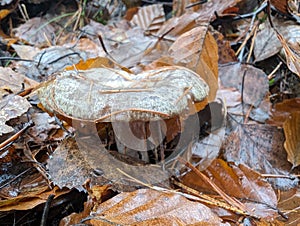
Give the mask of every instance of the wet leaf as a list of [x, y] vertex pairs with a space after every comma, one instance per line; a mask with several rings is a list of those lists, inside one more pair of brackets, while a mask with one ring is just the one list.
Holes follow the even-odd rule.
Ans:
[[268, 121], [269, 124], [274, 125], [281, 127], [282, 127], [284, 122], [288, 119], [290, 115], [294, 112], [300, 111], [300, 98], [293, 98], [291, 99], [287, 99], [280, 103], [275, 104], [271, 111], [271, 117]]
[[150, 71], [146, 71], [138, 75], [133, 75], [121, 70], [102, 68], [98, 68], [79, 72], [75, 71], [68, 71], [60, 74], [54, 81], [50, 82], [43, 88], [39, 91], [39, 97], [44, 107], [50, 112], [55, 112], [59, 115], [71, 118], [94, 121], [119, 121], [142, 120], [153, 120], [163, 118], [170, 118], [176, 115], [181, 115], [192, 114], [199, 110], [197, 106], [203, 107], [209, 89], [205, 82], [195, 73], [185, 68], [172, 66]]
[[52, 138], [50, 134], [56, 130], [60, 128], [56, 123], [55, 125], [55, 119], [54, 117], [50, 117], [47, 113], [36, 113], [31, 115], [31, 118], [34, 123], [34, 127], [29, 128], [27, 133], [30, 137], [28, 141], [33, 141], [37, 144], [41, 144], [44, 142], [48, 141]]
[[13, 95], [6, 95], [0, 102], [0, 136], [4, 134], [9, 133], [14, 131], [14, 129], [5, 123], [11, 119], [16, 118], [28, 111], [28, 110], [31, 106], [29, 102], [25, 99], [19, 96]]
[[217, 31], [213, 31], [213, 35], [216, 40], [218, 47], [218, 54], [219, 58], [218, 60], [219, 64], [223, 64], [237, 61], [237, 56], [236, 56], [234, 51], [231, 47], [230, 42], [224, 39], [224, 37], [221, 33]]
[[217, 46], [216, 42], [211, 34], [207, 30], [207, 26], [199, 26], [185, 33], [176, 39], [176, 40], [169, 50], [169, 55], [174, 60], [174, 64], [183, 65], [199, 74], [206, 82], [209, 85], [210, 89], [208, 100], [211, 101], [215, 99], [217, 88], [218, 90], [218, 57]]
[[[193, 224], [198, 225], [229, 225], [222, 223], [221, 219], [214, 214], [209, 208], [199, 203], [190, 201], [180, 195], [164, 192], [160, 192], [148, 189], [140, 189], [130, 193], [122, 193], [101, 204], [93, 211], [89, 212], [85, 210], [85, 213], [93, 217], [91, 217], [83, 222], [94, 225], [120, 224], [139, 225], [189, 225]], [[79, 223], [81, 219], [73, 220], [76, 219], [76, 214], [63, 219], [60, 225], [67, 225]], [[85, 209], [89, 208], [91, 204], [86, 204]]]
[[50, 40], [51, 40], [52, 35], [55, 34], [55, 28], [44, 19], [41, 17], [36, 17], [30, 19], [23, 24], [13, 30], [15, 36], [19, 38], [20, 40], [24, 40], [33, 45], [40, 45], [45, 44]]
[[[233, 88], [237, 88], [241, 94], [243, 90], [243, 99], [245, 103], [252, 105], [255, 107], [259, 106], [259, 105], [264, 98], [268, 91], [269, 86], [268, 81], [267, 75], [261, 70], [250, 65], [246, 65], [238, 63], [234, 64], [220, 66], [220, 78], [221, 82], [224, 87]], [[244, 78], [244, 86], [242, 86], [243, 76]], [[255, 86], [252, 84], [256, 84]]]
[[[213, 182], [227, 194], [233, 197], [240, 198], [246, 207], [249, 212], [254, 211], [254, 214], [261, 217], [266, 217], [270, 218], [277, 215], [273, 208], [276, 208], [277, 204], [277, 200], [276, 195], [270, 184], [266, 181], [256, 172], [246, 166], [241, 164], [237, 166], [233, 164], [229, 164], [224, 161], [220, 159], [216, 159], [204, 172]], [[183, 182], [190, 187], [197, 188], [197, 190], [202, 191], [211, 192], [212, 188], [205, 182], [197, 176], [193, 171], [183, 177]], [[272, 208], [268, 208], [269, 205]]]
[[38, 84], [38, 83], [30, 79], [19, 73], [17, 73], [10, 68], [6, 68], [0, 67], [0, 95], [1, 97], [10, 93], [12, 93], [16, 94], [30, 87], [33, 87]]
[[287, 59], [291, 71], [295, 72], [295, 66], [292, 65], [293, 61], [291, 55], [297, 55], [299, 51], [298, 42], [300, 35], [300, 31], [299, 27], [295, 22], [277, 19], [276, 17], [272, 17], [272, 21], [276, 29], [271, 27], [269, 21], [265, 21], [264, 23], [260, 25], [260, 29], [257, 34], [255, 43], [254, 48], [254, 53], [256, 61], [261, 61], [270, 57], [278, 53], [283, 48], [288, 52]]
[[55, 198], [59, 197], [61, 195], [65, 194], [69, 192], [69, 190], [65, 189], [59, 189], [56, 186], [53, 190], [49, 190], [48, 186], [44, 186], [38, 185], [40, 186], [32, 187], [31, 191], [30, 189], [29, 189], [22, 191], [18, 191], [22, 194], [17, 195], [16, 197], [12, 197], [4, 200], [0, 200], [0, 211], [22, 210], [26, 210], [31, 209], [37, 206], [38, 205], [46, 202], [49, 195], [51, 194], [55, 194]]
[[[283, 147], [284, 139], [283, 132], [276, 127], [265, 125], [257, 125], [241, 125], [237, 130], [229, 135], [224, 146], [224, 157], [226, 161], [231, 161], [237, 164], [242, 164], [246, 165], [252, 169], [263, 174], [284, 175], [289, 176], [292, 165], [287, 160], [287, 154]], [[274, 179], [269, 178], [269, 181], [279, 188], [284, 189], [288, 189], [294, 187], [298, 183], [298, 179], [279, 177]]]
[[24, 62], [19, 65], [18, 71], [26, 76], [35, 80], [43, 81], [46, 77], [64, 69], [68, 66], [78, 63], [81, 59], [85, 59], [87, 55], [83, 52], [80, 52], [67, 47], [59, 46], [55, 46], [46, 48], [38, 52], [34, 57], [33, 62]]
[[49, 172], [54, 183], [60, 187], [76, 188], [79, 190], [85, 190], [82, 186], [87, 179], [91, 179], [91, 183], [95, 183], [101, 185], [109, 184], [110, 183], [113, 190], [122, 191], [132, 190], [142, 185], [133, 181], [124, 174], [125, 173], [144, 183], [156, 184], [159, 183], [166, 183], [169, 174], [158, 165], [143, 165], [137, 162], [129, 164], [116, 158], [105, 149], [99, 137], [94, 137], [88, 138], [84, 137], [75, 139], [71, 138], [64, 140], [59, 146], [49, 160], [48, 164]]
[[297, 167], [300, 163], [300, 135], [299, 137], [300, 131], [300, 111], [296, 112], [293, 112], [288, 119], [284, 122], [283, 127], [286, 139], [284, 146], [287, 152], [288, 156], [288, 161], [292, 163], [293, 167]]
[[287, 222], [286, 220], [285, 225], [299, 225], [300, 221], [300, 214], [299, 210], [300, 202], [300, 189], [298, 188], [294, 188], [296, 189], [291, 189], [287, 191], [281, 191], [279, 195], [280, 199], [278, 205], [279, 209], [288, 217]]
[[146, 6], [139, 9], [138, 13], [134, 15], [131, 21], [133, 24], [137, 25], [143, 29], [144, 31], [148, 31], [152, 34], [154, 34], [159, 30], [161, 26], [165, 21], [165, 16], [163, 6], [162, 4], [154, 4], [152, 5]]

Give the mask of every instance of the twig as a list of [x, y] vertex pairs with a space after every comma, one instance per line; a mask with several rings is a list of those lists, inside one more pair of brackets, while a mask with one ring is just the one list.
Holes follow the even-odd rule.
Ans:
[[31, 119], [29, 122], [25, 123], [24, 127], [19, 131], [6, 140], [0, 144], [0, 151], [1, 151], [8, 147], [7, 146], [11, 144], [19, 138], [22, 133], [26, 131], [26, 130], [34, 125], [33, 121]]
[[279, 62], [279, 63], [275, 68], [268, 76], [269, 81], [271, 79], [272, 79], [274, 74], [278, 71], [282, 64], [282, 62]]
[[50, 194], [48, 197], [46, 202], [44, 208], [43, 212], [40, 226], [45, 226], [47, 225], [47, 221], [48, 215], [52, 200], [53, 200], [55, 196], [54, 194]]

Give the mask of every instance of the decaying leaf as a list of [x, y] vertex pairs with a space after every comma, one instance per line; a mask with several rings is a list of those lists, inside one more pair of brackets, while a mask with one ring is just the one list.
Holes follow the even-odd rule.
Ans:
[[168, 172], [163, 170], [159, 165], [144, 165], [139, 162], [128, 164], [111, 155], [107, 149], [105, 149], [99, 137], [92, 137], [90, 138], [71, 138], [67, 139], [62, 142], [49, 160], [48, 164], [49, 172], [54, 183], [60, 187], [76, 188], [79, 190], [83, 190], [82, 186], [87, 179], [91, 179], [91, 183], [102, 185], [111, 184], [113, 190], [124, 191], [132, 190], [142, 185], [125, 175], [127, 174], [140, 181], [148, 184], [166, 183], [168, 176]]
[[300, 199], [300, 191], [299, 186], [298, 188], [292, 189], [291, 189], [288, 191], [281, 191], [279, 196], [280, 198], [279, 202], [278, 203], [278, 207], [281, 211], [285, 213], [285, 214], [288, 218], [286, 222], [285, 220], [285, 225], [299, 225], [300, 223], [299, 213]]
[[25, 23], [21, 25], [13, 31], [15, 36], [22, 40], [26, 40], [29, 43], [33, 45], [43, 44], [47, 43], [48, 40], [51, 40], [51, 35], [52, 37], [55, 33], [55, 28], [44, 19], [40, 17], [34, 17], [36, 18], [32, 18]]
[[198, 14], [196, 13], [186, 13], [179, 17], [173, 17], [165, 22], [157, 33], [158, 36], [163, 36], [163, 34], [166, 39], [169, 39], [175, 41], [176, 38], [186, 32], [192, 29], [196, 26], [196, 19], [198, 18]]
[[300, 131], [300, 111], [296, 112], [293, 112], [288, 119], [284, 122], [283, 127], [286, 139], [284, 146], [287, 152], [288, 156], [288, 161], [292, 163], [293, 167], [297, 167], [300, 163], [300, 135], [299, 137]]
[[82, 59], [86, 59], [86, 54], [83, 52], [77, 51], [73, 49], [62, 46], [51, 46], [53, 47], [46, 48], [38, 52], [34, 57], [33, 62], [24, 62], [19, 65], [18, 71], [23, 74], [30, 78], [41, 81], [46, 79], [44, 78], [49, 75], [49, 76], [55, 73], [64, 69], [68, 66], [78, 63]]
[[[231, 161], [237, 164], [242, 164], [246, 165], [252, 169], [264, 174], [285, 175], [289, 176], [292, 165], [287, 160], [287, 154], [283, 147], [284, 140], [284, 136], [282, 131], [276, 127], [267, 125], [249, 125], [251, 124], [238, 127], [237, 131], [230, 134], [226, 140], [224, 147], [224, 157], [227, 161]], [[277, 187], [283, 189], [288, 189], [294, 187], [298, 184], [298, 179], [280, 177], [278, 178], [270, 178], [269, 181], [273, 183]]]
[[[234, 63], [236, 64], [232, 64], [224, 65], [220, 66], [220, 78], [221, 82], [224, 87], [233, 88], [237, 88], [242, 93], [243, 91], [243, 102], [252, 105], [255, 107], [259, 106], [259, 105], [264, 98], [268, 91], [269, 86], [267, 76], [263, 71], [250, 65], [246, 65], [238, 63]], [[244, 87], [242, 81], [244, 76]], [[252, 84], [256, 84], [255, 86]]]
[[268, 124], [275, 125], [281, 127], [282, 127], [284, 122], [288, 119], [290, 115], [294, 112], [300, 111], [300, 98], [291, 98], [293, 99], [288, 99], [283, 101], [283, 102], [275, 104], [272, 110], [271, 111], [271, 117], [268, 121]]
[[209, 90], [207, 84], [195, 73], [185, 68], [172, 66], [150, 71], [146, 71], [138, 75], [133, 75], [121, 70], [103, 68], [99, 68], [83, 71], [69, 71], [61, 73], [54, 81], [50, 82], [40, 90], [39, 95], [42, 104], [49, 112], [53, 112], [66, 117], [84, 120], [103, 122], [141, 120], [148, 121], [163, 118], [170, 118], [176, 115], [184, 117], [198, 111], [202, 108]]
[[39, 184], [37, 187], [30, 189], [32, 190], [23, 188], [24, 191], [18, 191], [21, 193], [15, 197], [12, 197], [8, 199], [4, 200], [0, 200], [0, 211], [22, 210], [26, 210], [31, 209], [39, 205], [40, 204], [45, 203], [50, 194], [54, 194], [56, 198], [60, 196], [69, 192], [71, 190], [65, 189], [60, 189], [56, 186], [53, 190], [49, 190], [48, 186]]
[[13, 128], [5, 124], [5, 123], [11, 119], [16, 118], [28, 111], [28, 110], [31, 106], [29, 102], [25, 99], [19, 96], [15, 95], [6, 95], [0, 102], [0, 136], [7, 133], [13, 132]]
[[165, 16], [163, 6], [162, 4], [154, 4], [144, 7], [141, 8], [136, 15], [134, 15], [131, 21], [133, 24], [137, 25], [143, 29], [145, 31], [147, 31], [154, 35], [157, 32], [161, 26], [165, 21]]
[[[84, 212], [86, 215], [77, 216], [80, 214], [74, 214], [64, 218], [61, 222], [61, 226], [65, 225], [76, 224], [84, 220], [84, 223], [95, 225], [106, 225], [110, 224], [117, 225], [167, 225], [165, 226], [178, 225], [230, 225], [225, 223], [207, 207], [200, 203], [190, 201], [180, 195], [164, 192], [160, 192], [148, 189], [140, 189], [130, 193], [126, 192], [122, 193], [101, 204], [93, 211], [90, 210], [92, 205], [91, 200], [86, 203]], [[86, 219], [85, 217], [90, 217]]]
[[7, 94], [12, 93], [16, 94], [21, 91], [30, 87], [33, 87], [38, 84], [38, 83], [24, 76], [23, 74], [17, 73], [10, 68], [6, 67], [7, 68], [0, 67], [0, 95], [1, 97]]
[[[228, 195], [238, 198], [242, 199], [246, 207], [249, 212], [254, 211], [255, 215], [262, 217], [273, 217], [277, 214], [272, 208], [276, 208], [277, 204], [277, 200], [276, 195], [270, 184], [266, 181], [256, 172], [245, 166], [241, 164], [237, 166], [229, 164], [224, 161], [220, 159], [216, 159], [204, 172], [212, 181]], [[192, 171], [184, 176], [183, 182], [190, 187], [197, 188], [197, 190], [202, 191], [211, 192], [212, 188], [204, 181], [200, 178]], [[265, 206], [270, 206], [271, 208], [269, 209]]]

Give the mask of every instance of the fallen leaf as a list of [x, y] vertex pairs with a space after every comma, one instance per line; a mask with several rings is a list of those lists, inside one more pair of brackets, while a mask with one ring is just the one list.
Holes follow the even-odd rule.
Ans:
[[275, 125], [281, 127], [282, 127], [284, 122], [288, 119], [290, 115], [294, 112], [300, 111], [300, 98], [293, 98], [291, 99], [287, 99], [280, 103], [276, 103], [272, 109], [271, 110], [271, 117], [268, 121], [267, 120], [268, 124]]
[[1, 9], [0, 12], [0, 20], [2, 20], [13, 11], [11, 10], [5, 9]]
[[277, 32], [270, 25], [268, 20], [261, 24], [257, 33], [254, 49], [255, 61], [261, 61], [270, 57], [280, 52], [280, 51], [284, 45], [288, 45], [297, 52], [299, 52], [298, 41], [300, 35], [300, 31], [299, 27], [297, 23], [290, 20], [285, 20], [275, 17], [271, 17], [275, 28], [280, 34], [283, 40], [277, 39]]
[[[96, 210], [89, 212], [85, 210], [86, 217], [81, 215], [83, 219], [88, 216], [93, 216], [83, 222], [94, 225], [116, 224], [121, 225], [170, 225], [230, 225], [225, 223], [207, 207], [200, 203], [190, 201], [180, 195], [164, 192], [160, 192], [148, 189], [140, 189], [130, 193], [125, 192], [118, 195], [99, 205]], [[76, 224], [82, 221], [74, 214], [73, 215], [66, 217], [61, 221], [61, 226], [65, 225]], [[91, 204], [86, 204], [85, 209], [90, 208]]]
[[161, 25], [165, 22], [165, 16], [163, 6], [162, 4], [152, 4], [154, 5], [145, 6], [139, 9], [139, 11], [133, 17], [131, 21], [131, 23], [140, 27], [145, 31], [152, 33], [150, 34], [154, 34], [160, 29]]
[[48, 76], [53, 74], [64, 69], [68, 66], [78, 63], [82, 59], [86, 60], [86, 55], [84, 52], [80, 52], [72, 49], [61, 46], [55, 46], [46, 48], [38, 52], [34, 57], [33, 62], [23, 62], [18, 64], [18, 71], [26, 76], [35, 80], [41, 81], [45, 80]]
[[175, 65], [182, 65], [194, 71], [200, 75], [202, 79], [204, 79], [210, 88], [208, 99], [210, 101], [214, 101], [218, 87], [218, 57], [217, 46], [216, 42], [213, 37], [208, 31], [206, 26], [199, 26], [189, 31], [178, 37], [169, 50], [169, 55], [173, 60]]
[[27, 133], [29, 136], [29, 138], [27, 142], [32, 141], [33, 141], [37, 144], [41, 144], [46, 141], [51, 139], [51, 132], [52, 132], [59, 129], [60, 127], [59, 125], [55, 124], [55, 119], [54, 117], [50, 117], [47, 113], [35, 113], [31, 115], [32, 122], [33, 121], [34, 122], [34, 126], [28, 129]]
[[35, 55], [37, 55], [41, 50], [39, 48], [32, 46], [27, 45], [11, 44], [12, 48], [16, 51], [17, 54], [20, 58], [29, 60], [33, 60]]
[[20, 40], [24, 40], [33, 45], [42, 45], [48, 42], [48, 40], [52, 40], [53, 33], [54, 35], [55, 33], [55, 28], [46, 20], [41, 17], [36, 17], [30, 19], [23, 24], [13, 30], [14, 35], [20, 39]]
[[[277, 198], [275, 193], [270, 184], [266, 181], [256, 172], [249, 168], [244, 165], [240, 164], [237, 166], [233, 164], [229, 164], [224, 161], [225, 160], [217, 159], [212, 162], [212, 164], [203, 172], [207, 175], [213, 183], [214, 183], [226, 193], [226, 194], [239, 199], [244, 203], [248, 211], [251, 212], [253, 211], [256, 216], [267, 218], [271, 218], [277, 215], [273, 208], [277, 208]], [[184, 176], [182, 180], [184, 184], [188, 186], [196, 189], [201, 192], [212, 192], [212, 188], [198, 176], [192, 171]]]
[[157, 33], [156, 35], [160, 37], [164, 35], [165, 38], [170, 40], [175, 41], [176, 38], [188, 31], [196, 27], [196, 20], [199, 16], [198, 13], [186, 13], [179, 17], [173, 17], [165, 22], [161, 27]]
[[[223, 155], [226, 161], [230, 162], [234, 162], [237, 164], [243, 164], [258, 172], [263, 174], [284, 175], [289, 176], [292, 165], [287, 160], [287, 154], [283, 147], [284, 139], [283, 131], [274, 126], [264, 125], [250, 124], [248, 125], [242, 125], [238, 127], [236, 131], [232, 132], [227, 138], [223, 147], [224, 153]], [[299, 180], [296, 178], [293, 179], [291, 174], [291, 179], [282, 177], [267, 179], [278, 188], [287, 189], [295, 187]]]
[[288, 161], [292, 163], [293, 164], [293, 168], [298, 166], [299, 164], [300, 166], [300, 135], [299, 137], [300, 131], [300, 111], [296, 111], [298, 112], [293, 112], [289, 117], [284, 123], [283, 126], [284, 132], [286, 139], [284, 146], [287, 152], [288, 156]]
[[218, 57], [219, 55], [218, 63], [220, 64], [224, 64], [237, 61], [237, 57], [235, 54], [234, 50], [232, 49], [229, 41], [225, 40], [223, 35], [219, 32], [214, 30], [212, 33], [214, 37], [216, 40], [218, 47]]
[[24, 210], [28, 210], [46, 202], [49, 195], [54, 194], [56, 198], [60, 196], [69, 192], [71, 190], [65, 189], [59, 189], [56, 186], [53, 190], [49, 190], [48, 186], [43, 186], [39, 185], [34, 188], [34, 190], [32, 186], [32, 190], [27, 189], [27, 191], [20, 191], [18, 192], [22, 193], [15, 197], [3, 200], [0, 200], [0, 211]]
[[124, 175], [127, 174], [144, 183], [151, 184], [166, 183], [169, 176], [167, 171], [164, 171], [160, 165], [148, 164], [150, 165], [143, 165], [138, 162], [127, 163], [124, 161], [115, 157], [105, 148], [98, 136], [93, 136], [91, 137], [78, 137], [65, 139], [58, 147], [48, 162], [49, 173], [55, 185], [60, 186], [58, 187], [76, 188], [80, 191], [84, 190], [83, 185], [87, 179], [91, 179], [91, 183], [100, 185], [111, 184], [111, 189], [119, 191], [129, 191], [141, 186], [142, 185]]
[[300, 202], [300, 190], [299, 188], [295, 188], [287, 191], [280, 191], [279, 197], [280, 197], [278, 204], [278, 208], [289, 218], [285, 221], [285, 225], [299, 225], [300, 223], [300, 214], [299, 210]]
[[99, 57], [95, 58], [90, 58], [85, 61], [81, 60], [80, 61], [80, 62], [75, 65], [70, 66], [65, 68], [65, 70], [74, 70], [75, 67], [76, 69], [77, 70], [85, 70], [93, 68], [98, 68], [103, 67], [110, 68], [114, 68], [115, 64], [114, 62], [107, 58], [103, 57]]
[[0, 100], [0, 136], [4, 134], [9, 133], [14, 131], [14, 129], [5, 123], [11, 119], [16, 118], [28, 111], [28, 110], [31, 106], [29, 102], [25, 99], [19, 96], [15, 95], [8, 95], [6, 96]]
[[[258, 107], [261, 102], [267, 94], [269, 87], [267, 75], [261, 70], [252, 66], [238, 63], [233, 63], [235, 64], [221, 65], [219, 68], [220, 72], [220, 78], [221, 82], [224, 87], [232, 88], [236, 88], [242, 93], [243, 91], [243, 99], [244, 103]], [[244, 76], [244, 86], [242, 86], [243, 78]], [[256, 84], [255, 86], [252, 84]]]
[[33, 87], [38, 84], [38, 83], [26, 77], [22, 74], [14, 71], [10, 68], [6, 67], [7, 68], [1, 67], [0, 68], [0, 95], [1, 97], [10, 93], [12, 93], [16, 94], [28, 88]]

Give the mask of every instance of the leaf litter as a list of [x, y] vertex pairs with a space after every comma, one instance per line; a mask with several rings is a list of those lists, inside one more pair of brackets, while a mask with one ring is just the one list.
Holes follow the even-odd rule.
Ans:
[[[263, 22], [263, 17], [268, 15], [258, 5], [243, 1], [215, 1], [199, 4], [188, 0], [181, 6], [179, 1], [173, 1], [174, 16], [169, 20], [165, 15], [166, 5], [150, 4], [135, 11], [130, 22], [120, 18], [95, 17], [82, 13], [86, 6], [86, 2], [72, 5], [67, 11], [58, 3], [57, 14], [46, 13], [44, 17], [31, 18], [21, 26], [14, 28], [16, 45], [12, 46], [21, 58], [28, 60], [12, 62], [8, 67], [38, 81], [50, 80], [38, 86], [47, 90], [40, 98], [47, 110], [77, 128], [76, 132], [64, 122], [60, 122], [37, 110], [34, 93], [30, 94], [31, 109], [25, 108], [11, 119], [7, 118], [2, 122], [13, 126], [23, 121], [25, 112], [37, 124], [15, 139], [8, 149], [1, 151], [1, 170], [10, 169], [1, 180], [1, 191], [7, 192], [0, 200], [5, 211], [15, 209], [37, 209], [37, 205], [50, 202], [47, 197], [54, 193], [54, 202], [58, 201], [60, 195], [66, 197], [72, 188], [88, 192], [88, 200], [82, 213], [76, 216], [76, 223], [85, 221], [97, 225], [104, 225], [108, 222], [139, 224], [204, 224], [208, 225], [237, 223], [239, 216], [243, 216], [243, 223], [263, 225], [269, 222], [282, 226], [282, 210], [287, 210], [288, 206], [280, 205], [286, 202], [297, 212], [297, 194], [299, 168], [298, 150], [299, 141], [297, 136], [299, 132], [297, 94], [287, 89], [270, 94], [270, 86], [283, 87], [290, 81], [299, 81], [291, 71], [298, 74], [296, 58], [299, 50], [295, 44], [297, 37], [297, 25], [283, 26], [274, 13], [272, 20], [279, 32], [275, 34], [278, 39], [274, 48], [268, 46], [272, 41], [265, 32], [271, 33], [275, 28], [268, 26], [268, 21]], [[178, 66], [186, 68], [201, 76], [194, 81], [183, 77], [184, 85], [179, 84], [170, 90], [171, 79], [159, 77], [166, 82], [157, 92], [162, 99], [159, 106], [170, 103], [164, 98], [181, 86], [175, 100], [196, 99], [193, 90], [199, 79], [209, 87], [208, 100], [203, 102], [191, 113], [181, 119], [183, 109], [195, 109], [194, 103], [186, 101], [178, 111], [180, 118], [165, 112], [160, 108], [148, 108], [141, 111], [144, 115], [141, 122], [131, 115], [133, 107], [123, 109], [126, 120], [131, 119], [129, 123], [120, 122], [114, 129], [122, 132], [123, 139], [115, 135], [110, 122], [102, 122], [100, 130], [93, 123], [101, 118], [98, 109], [93, 117], [88, 118], [94, 107], [84, 105], [91, 95], [103, 88], [95, 79], [95, 75], [109, 69], [131, 79], [121, 83], [129, 83], [142, 77], [146, 81], [149, 76], [147, 69], [158, 70], [163, 66], [167, 66], [173, 74]], [[138, 95], [124, 95], [123, 88], [116, 91], [110, 88], [107, 103], [113, 96], [112, 106], [116, 108], [130, 100], [135, 100], [134, 104], [148, 103], [150, 99], [140, 100]], [[4, 82], [2, 99], [7, 98], [7, 93], [32, 89], [32, 82], [28, 87], [25, 80], [11, 81], [2, 73]], [[66, 105], [75, 101], [72, 108], [77, 110], [62, 109], [57, 97], [67, 89], [71, 82], [59, 83], [65, 79], [73, 82], [77, 79], [78, 87], [86, 85], [83, 89], [73, 90], [73, 94], [63, 100]], [[271, 56], [282, 62], [287, 63], [267, 76], [266, 72], [276, 65], [266, 69], [255, 62], [269, 60]], [[167, 187], [173, 184], [168, 181], [171, 174], [180, 181], [183, 193], [174, 195], [174, 190], [156, 187], [151, 184]], [[36, 170], [39, 162], [43, 163], [52, 182], [60, 187], [53, 187], [42, 174], [24, 170], [30, 165]], [[33, 162], [18, 169], [25, 173], [13, 179], [13, 165], [21, 159], [28, 161], [28, 155]], [[105, 4], [100, 8], [115, 15], [114, 9], [125, 13], [124, 6]], [[108, 188], [121, 193], [102, 203], [102, 196]], [[270, 1], [282, 13], [289, 13], [297, 20], [297, 11], [283, 10], [277, 1]], [[261, 30], [256, 34], [246, 17], [259, 21]], [[183, 164], [182, 158], [198, 166], [208, 177], [199, 176], [192, 165]], [[292, 193], [281, 198], [278, 205], [274, 188]], [[18, 181], [28, 185], [30, 191], [18, 194]], [[98, 70], [86, 84], [80, 74]], [[288, 212], [290, 225], [299, 223], [293, 211]], [[163, 197], [158, 199], [146, 198], [136, 201], [143, 194]], [[30, 50], [31, 55], [26, 56], [27, 43], [40, 48]], [[65, 224], [74, 223], [72, 215], [61, 221]], [[139, 147], [144, 151], [136, 151], [137, 146], [133, 146], [137, 140], [143, 140]], [[164, 117], [160, 122], [150, 123], [154, 116]], [[244, 59], [252, 64], [236, 63], [237, 59]], [[135, 206], [134, 211], [124, 213], [128, 206]], [[279, 50], [285, 49], [286, 58], [281, 58]], [[234, 51], [238, 46], [242, 50], [236, 58]], [[133, 129], [136, 140], [129, 141], [132, 137], [128, 136]], [[187, 192], [199, 195], [198, 199], [188, 196]], [[213, 108], [217, 97], [221, 107]], [[116, 88], [108, 76], [108, 86]], [[243, 41], [241, 47], [239, 40], [250, 38], [251, 42]], [[283, 128], [265, 125], [265, 121]], [[4, 17], [10, 17], [15, 12], [11, 11]], [[160, 84], [153, 81], [152, 89]], [[224, 38], [217, 34], [216, 30], [221, 31]], [[275, 83], [270, 83], [269, 78], [275, 78]], [[59, 24], [58, 34], [53, 33]], [[9, 82], [18, 85], [7, 87]], [[44, 185], [34, 184], [35, 179]], [[85, 185], [91, 180], [90, 189]], [[145, 186], [153, 189], [137, 189]], [[135, 86], [134, 94], [140, 93]], [[98, 20], [109, 24], [103, 26]], [[95, 137], [86, 134], [100, 134]], [[25, 150], [19, 153], [13, 149]], [[178, 201], [187, 204], [179, 206]], [[106, 214], [108, 209], [114, 215]], [[24, 139], [28, 143], [24, 149]], [[198, 193], [203, 191], [208, 197]], [[189, 197], [193, 202], [181, 196]], [[19, 208], [16, 202], [22, 203]], [[167, 215], [159, 214], [167, 211]], [[34, 180], [28, 180], [33, 175]], [[27, 196], [31, 201], [25, 201]]]

